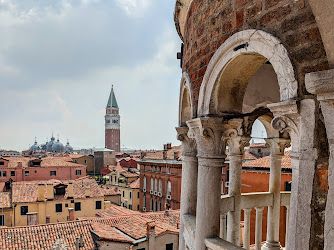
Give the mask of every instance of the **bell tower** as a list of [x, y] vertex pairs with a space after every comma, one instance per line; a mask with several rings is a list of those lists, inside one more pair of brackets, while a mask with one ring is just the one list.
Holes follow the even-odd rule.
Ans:
[[113, 150], [117, 152], [120, 152], [120, 121], [119, 108], [116, 99], [115, 94], [113, 88], [113, 84], [111, 90], [106, 108], [105, 123], [105, 148]]

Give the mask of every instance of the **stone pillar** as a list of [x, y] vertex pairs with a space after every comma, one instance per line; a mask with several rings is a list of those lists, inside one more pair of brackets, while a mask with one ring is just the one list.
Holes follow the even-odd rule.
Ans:
[[[328, 143], [329, 150], [328, 169], [328, 189], [325, 213], [324, 232], [324, 249], [327, 250], [333, 249], [334, 243], [334, 213], [333, 215], [334, 207], [334, 69], [330, 70], [310, 73], [305, 75], [305, 84], [308, 91], [313, 94], [317, 94], [317, 100], [320, 101], [321, 110], [323, 115], [325, 124]], [[322, 183], [324, 187], [319, 187], [319, 191], [326, 192], [326, 184]]]
[[196, 218], [195, 247], [196, 250], [205, 250], [206, 248], [204, 242], [205, 238], [218, 236], [220, 227], [220, 195], [222, 167], [225, 160], [225, 146], [223, 138], [224, 127], [222, 118], [199, 118], [188, 121], [187, 124], [189, 128], [188, 137], [196, 139], [198, 156], [198, 176], [197, 195]]
[[280, 198], [281, 176], [281, 162], [284, 155], [284, 149], [289, 146], [290, 141], [285, 139], [273, 138], [271, 139], [265, 139], [270, 148], [270, 171], [269, 188], [269, 192], [273, 194], [273, 206], [268, 206], [267, 225], [267, 233], [266, 242], [262, 248], [263, 250], [274, 249], [281, 249], [281, 246], [279, 240], [280, 213]]
[[246, 137], [240, 136], [238, 130], [241, 128], [243, 120], [241, 119], [234, 119], [229, 121], [229, 123], [233, 128], [226, 130], [224, 134], [224, 138], [228, 146], [229, 156], [229, 184], [228, 195], [234, 197], [234, 211], [228, 212], [227, 219], [227, 241], [228, 241], [236, 245], [240, 246], [240, 230], [241, 208], [241, 193], [242, 171], [242, 162], [244, 150], [244, 147], [249, 144], [250, 137]]
[[186, 249], [184, 237], [183, 238], [184, 224], [183, 218], [184, 214], [196, 215], [197, 191], [198, 162], [197, 157], [196, 143], [194, 139], [189, 138], [187, 134], [190, 128], [184, 127], [176, 128], [178, 134], [177, 139], [182, 142], [182, 168], [181, 191], [180, 218], [179, 244], [179, 249], [182, 250]]

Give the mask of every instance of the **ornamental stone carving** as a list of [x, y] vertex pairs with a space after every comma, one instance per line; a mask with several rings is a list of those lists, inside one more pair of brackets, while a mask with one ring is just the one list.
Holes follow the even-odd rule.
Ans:
[[184, 156], [195, 157], [197, 154], [197, 148], [196, 141], [192, 135], [191, 139], [188, 135], [189, 129], [188, 127], [178, 127], [176, 128], [177, 134], [177, 139], [181, 141], [182, 143], [182, 155]]

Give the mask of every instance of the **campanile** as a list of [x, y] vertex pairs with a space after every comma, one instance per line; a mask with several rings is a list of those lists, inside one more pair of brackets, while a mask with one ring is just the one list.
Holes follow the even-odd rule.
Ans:
[[108, 101], [106, 108], [105, 123], [105, 148], [107, 148], [113, 150], [117, 152], [120, 152], [120, 121], [119, 108], [116, 99], [114, 91], [112, 86]]

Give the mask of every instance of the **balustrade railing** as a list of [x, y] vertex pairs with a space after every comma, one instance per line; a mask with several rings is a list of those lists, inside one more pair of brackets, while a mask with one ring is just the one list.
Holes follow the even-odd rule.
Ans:
[[[234, 250], [241, 249], [251, 249], [260, 250], [262, 241], [262, 226], [263, 208], [273, 205], [273, 194], [269, 192], [261, 192], [259, 193], [245, 193], [241, 195], [241, 208], [244, 212], [244, 228], [242, 248], [226, 241], [227, 230], [232, 230], [228, 228], [226, 222], [226, 215], [234, 210], [234, 197], [228, 195], [224, 195], [221, 197], [220, 208], [220, 229], [219, 238], [206, 238], [205, 243], [208, 250], [219, 250], [230, 249]], [[193, 243], [195, 239], [196, 221], [196, 217], [192, 215], [184, 215], [184, 225], [185, 229], [183, 235], [189, 249], [193, 249]], [[280, 201], [280, 205], [286, 207], [286, 236], [288, 233], [289, 209], [291, 192], [281, 192]], [[251, 226], [250, 228], [251, 220], [251, 209], [255, 209], [256, 213], [255, 224], [255, 245], [251, 248], [250, 244]]]

